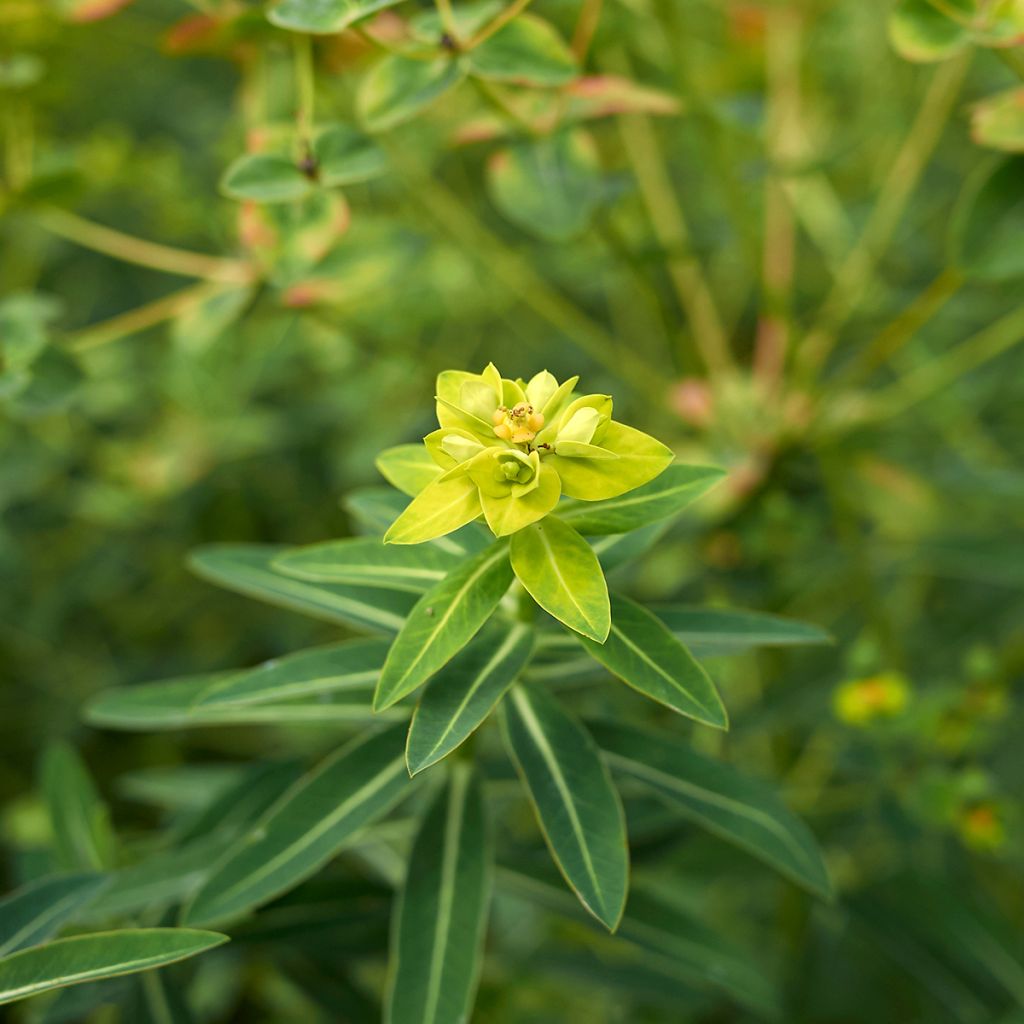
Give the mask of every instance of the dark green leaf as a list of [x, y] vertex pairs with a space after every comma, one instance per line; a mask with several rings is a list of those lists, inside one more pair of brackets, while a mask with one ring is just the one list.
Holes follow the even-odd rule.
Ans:
[[1024, 231], [1024, 155], [994, 160], [982, 167], [968, 182], [954, 212], [951, 223], [951, 244], [955, 261], [969, 276], [987, 281], [1004, 281], [1024, 275], [1024, 247], [1019, 243]]
[[730, 608], [709, 608], [680, 605], [655, 605], [650, 609], [675, 635], [681, 642], [702, 654], [735, 654], [761, 646], [817, 645], [831, 643], [831, 637], [826, 631], [812, 624], [769, 614]]
[[541, 828], [556, 863], [584, 906], [611, 931], [617, 928], [625, 903], [629, 869], [629, 859], [624, 816], [620, 800], [592, 738], [587, 731], [541, 688], [517, 684], [504, 703], [503, 723], [507, 747], [533, 804]]
[[373, 141], [353, 127], [343, 124], [338, 124], [324, 128], [316, 138], [313, 147], [313, 155], [316, 163], [317, 179], [323, 186], [336, 187], [365, 181], [378, 176], [386, 170], [386, 159], [384, 153]]
[[0, 956], [6, 956], [22, 948], [35, 945], [51, 937], [66, 922], [73, 919], [78, 912], [89, 904], [109, 881], [106, 876], [99, 874], [73, 874], [48, 877], [28, 884], [18, 889], [0, 901]]
[[223, 175], [220, 185], [222, 191], [231, 198], [266, 203], [292, 202], [306, 197], [313, 189], [313, 181], [290, 159], [281, 155], [265, 153], [243, 155], [232, 162]]

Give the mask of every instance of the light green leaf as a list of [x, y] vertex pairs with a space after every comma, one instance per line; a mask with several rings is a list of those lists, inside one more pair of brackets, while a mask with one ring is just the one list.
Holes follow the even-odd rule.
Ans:
[[385, 533], [384, 542], [395, 544], [416, 544], [443, 536], [469, 523], [481, 514], [481, 506], [476, 484], [467, 476], [456, 476], [449, 479], [434, 481], [419, 493]]
[[[911, 61], [924, 62], [941, 61], [953, 56], [971, 43], [971, 29], [942, 11], [939, 4], [926, 0], [899, 0], [889, 15], [888, 28], [891, 43], [900, 55]], [[946, 0], [950, 9], [962, 13], [964, 20], [970, 20], [975, 13], [973, 0]]]
[[519, 141], [496, 152], [488, 162], [486, 183], [494, 205], [508, 220], [524, 230], [547, 241], [560, 242], [571, 240], [586, 230], [602, 196], [603, 189], [597, 150], [590, 134], [581, 128], [570, 131]]
[[972, 135], [975, 142], [993, 149], [1016, 153], [1024, 153], [1024, 87], [1019, 86], [985, 98], [974, 106], [971, 119]]
[[1024, 276], [1024, 247], [1019, 243], [1024, 231], [1024, 155], [993, 159], [981, 167], [969, 179], [953, 213], [950, 229], [952, 255], [957, 265], [970, 277], [985, 281], [1002, 281]]
[[516, 685], [503, 705], [503, 724], [507, 747], [533, 804], [541, 828], [556, 863], [584, 906], [610, 930], [615, 930], [624, 910], [629, 870], [629, 858], [624, 816], [620, 800], [591, 736], [545, 690], [532, 686]]
[[267, 11], [267, 19], [278, 27], [297, 32], [315, 34], [333, 34], [341, 32], [358, 21], [386, 8], [396, 5], [401, 0], [276, 0]]
[[183, 923], [207, 923], [234, 919], [290, 889], [320, 869], [359, 830], [387, 812], [409, 786], [402, 749], [403, 726], [394, 726], [361, 737], [345, 746], [296, 783], [266, 813], [226, 858], [216, 865], [183, 916]]
[[563, 494], [569, 497], [590, 501], [613, 498], [646, 484], [664, 471], [674, 459], [671, 450], [652, 437], [638, 430], [611, 420], [600, 439], [601, 446], [613, 451], [620, 457], [616, 461], [571, 458], [555, 455], [548, 456], [546, 460], [558, 471], [562, 481]]
[[621, 533], [634, 530], [677, 514], [721, 480], [724, 475], [723, 471], [709, 467], [682, 465], [670, 465], [651, 482], [619, 496], [598, 502], [577, 501], [565, 503], [557, 509], [557, 516], [584, 535], [595, 535]]
[[131, 731], [156, 731], [185, 728], [238, 725], [322, 724], [332, 722], [367, 722], [375, 718], [371, 708], [373, 684], [356, 685], [334, 692], [266, 703], [231, 703], [199, 705], [196, 701], [213, 688], [232, 683], [237, 673], [227, 672], [191, 677], [186, 677], [104, 691], [92, 698], [85, 707], [84, 718], [91, 724], [103, 728]]
[[463, 742], [488, 716], [509, 687], [529, 663], [534, 647], [533, 630], [521, 623], [502, 622], [488, 628], [428, 682], [415, 710], [407, 738], [406, 759], [410, 774], [414, 774], [439, 761]]
[[538, 486], [520, 496], [510, 493], [497, 498], [480, 490], [480, 502], [488, 525], [495, 536], [502, 537], [516, 532], [544, 517], [558, 504], [560, 493], [560, 481], [556, 472], [541, 463]]
[[277, 154], [263, 153], [244, 155], [234, 160], [224, 173], [220, 183], [221, 191], [232, 199], [267, 203], [293, 202], [301, 199], [312, 193], [314, 182], [288, 158]]
[[396, 55], [388, 55], [378, 62], [362, 79], [357, 93], [356, 106], [361, 120], [368, 130], [376, 132], [388, 130], [414, 117], [461, 81], [465, 73], [461, 63], [446, 56], [431, 60], [415, 60]]
[[386, 170], [387, 164], [385, 155], [373, 140], [351, 126], [341, 123], [322, 127], [313, 144], [312, 153], [316, 167], [316, 181], [327, 188], [343, 186], [366, 181], [378, 176]]
[[58, 742], [49, 744], [44, 753], [41, 765], [41, 787], [50, 817], [57, 861], [66, 870], [96, 870], [111, 866], [114, 858], [115, 836], [110, 823], [109, 812], [96, 789], [88, 770], [78, 754], [66, 743]]
[[551, 24], [535, 15], [522, 13], [468, 53], [467, 58], [472, 74], [480, 78], [520, 85], [543, 87], [560, 86], [572, 80], [578, 74], [578, 64], [571, 50]]
[[682, 643], [701, 654], [736, 654], [762, 646], [820, 645], [833, 642], [830, 635], [818, 626], [771, 614], [728, 608], [709, 608], [680, 605], [656, 605], [649, 608], [672, 632]]
[[378, 683], [374, 701], [375, 711], [387, 708], [414, 690], [442, 667], [472, 639], [492, 614], [512, 582], [512, 570], [508, 560], [507, 546], [501, 542], [468, 560], [441, 583], [420, 598], [390, 650]]
[[592, 549], [573, 528], [551, 516], [512, 535], [510, 550], [512, 566], [518, 579], [539, 605], [570, 628], [602, 644], [607, 637], [611, 621], [607, 586], [597, 556]]
[[724, 729], [728, 726], [727, 714], [712, 680], [686, 648], [657, 617], [638, 604], [617, 594], [612, 600], [612, 617], [610, 633], [604, 645], [585, 638], [579, 640], [593, 657], [629, 685], [646, 696], [700, 722]]
[[109, 878], [103, 874], [80, 873], [47, 877], [23, 886], [0, 901], [0, 957], [6, 956], [22, 948], [39, 944], [52, 936], [64, 924], [90, 903], [109, 882]]
[[420, 594], [440, 582], [460, 561], [459, 556], [433, 545], [400, 546], [383, 544], [379, 539], [360, 539], [331, 541], [287, 550], [273, 561], [272, 568], [286, 575], [309, 581], [380, 587]]
[[392, 941], [393, 961], [385, 1018], [388, 1024], [456, 1024], [469, 1020], [483, 956], [483, 943], [491, 894], [493, 853], [480, 780], [465, 763], [458, 763], [425, 816], [410, 853], [408, 871], [395, 916]]
[[725, 840], [743, 848], [809, 891], [826, 898], [831, 895], [831, 886], [821, 852], [806, 825], [789, 810], [770, 786], [738, 773], [733, 767], [697, 753], [675, 736], [623, 724], [604, 721], [587, 725], [614, 770], [648, 785], [675, 810]]
[[46, 991], [83, 982], [141, 971], [191, 957], [228, 941], [227, 936], [211, 932], [176, 928], [152, 928], [115, 931], [78, 936], [27, 949], [0, 960], [0, 1003], [7, 1003]]
[[[383, 487], [366, 487], [351, 493], [343, 500], [344, 507], [356, 523], [359, 532], [381, 537], [409, 503], [408, 498], [392, 489]], [[471, 523], [448, 535], [436, 538], [427, 543], [446, 552], [461, 556], [481, 551], [494, 540], [482, 524]]]
[[273, 569], [273, 561], [289, 549], [273, 545], [215, 544], [198, 549], [189, 557], [189, 567], [200, 576], [219, 585], [244, 595], [321, 619], [375, 632], [398, 632], [414, 602], [414, 597], [409, 593], [376, 587], [333, 584], [314, 584], [281, 574]]
[[238, 672], [202, 691], [195, 702], [194, 709], [201, 710], [209, 706], [270, 703], [355, 689], [364, 696], [375, 681], [385, 658], [389, 643], [383, 637], [351, 640], [306, 650], [269, 661], [255, 668]]
[[441, 474], [442, 468], [432, 459], [424, 444], [404, 444], [387, 449], [379, 454], [375, 461], [376, 467], [388, 482], [409, 496], [414, 497]]

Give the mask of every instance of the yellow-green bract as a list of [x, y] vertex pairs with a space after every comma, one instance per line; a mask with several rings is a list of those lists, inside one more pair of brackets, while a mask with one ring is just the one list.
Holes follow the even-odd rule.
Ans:
[[387, 543], [414, 544], [438, 538], [482, 516], [497, 537], [512, 534], [543, 518], [556, 507], [562, 495], [588, 502], [612, 498], [650, 482], [672, 462], [673, 452], [654, 438], [612, 419], [612, 398], [603, 394], [576, 394], [577, 376], [560, 383], [545, 369], [527, 381], [504, 379], [492, 363], [480, 374], [451, 370], [438, 375], [436, 399], [439, 428], [424, 439], [425, 453], [415, 475], [404, 474], [408, 490], [416, 489], [414, 499], [384, 536]]

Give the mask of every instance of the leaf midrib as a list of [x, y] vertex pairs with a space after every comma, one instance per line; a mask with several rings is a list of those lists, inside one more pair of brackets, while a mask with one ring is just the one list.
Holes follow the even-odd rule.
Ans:
[[553, 549], [547, 536], [542, 527], [539, 533], [542, 544], [552, 565], [554, 573], [559, 583], [588, 626], [596, 630], [596, 624], [584, 610], [578, 601], [573, 591], [568, 585], [562, 573]]

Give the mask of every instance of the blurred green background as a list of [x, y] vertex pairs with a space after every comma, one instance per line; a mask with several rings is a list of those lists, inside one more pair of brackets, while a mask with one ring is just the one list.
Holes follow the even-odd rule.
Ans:
[[[291, 40], [252, 5], [138, 0], [115, 12], [84, 0], [6, 0], [0, 8], [0, 92], [4, 169], [0, 209], [0, 822], [9, 884], [36, 873], [49, 839], [34, 768], [45, 743], [64, 738], [80, 749], [127, 835], [159, 822], [158, 782], [170, 768], [325, 749], [330, 730], [215, 730], [147, 735], [108, 733], [81, 724], [82, 703], [107, 686], [247, 664], [337, 636], [337, 630], [224, 593], [189, 574], [184, 559], [196, 544], [224, 540], [300, 544], [352, 532], [342, 496], [377, 481], [375, 453], [430, 430], [434, 374], [496, 361], [506, 376], [581, 373], [587, 390], [613, 393], [621, 418], [670, 442], [683, 460], [725, 466], [731, 475], [632, 575], [634, 594], [787, 613], [829, 629], [834, 647], [746, 656], [713, 665], [735, 722], [721, 749], [742, 766], [776, 779], [823, 844], [855, 923], [837, 926], [835, 911], [757, 902], [757, 917], [777, 913], [776, 950], [805, 1021], [1007, 1021], [1024, 1003], [1020, 681], [1024, 659], [1024, 158], [1021, 126], [989, 145], [975, 105], [1020, 85], [1021, 50], [981, 37], [944, 50], [892, 23], [888, 2], [607, 0], [582, 65], [586, 76], [615, 75], [621, 91], [586, 126], [588, 155], [500, 179], [502, 137], [466, 142], [467, 128], [496, 114], [466, 85], [378, 138], [389, 162], [383, 177], [290, 206], [239, 203], [217, 190], [226, 166], [289, 124], [295, 108]], [[479, 1020], [745, 1020], [742, 1010], [687, 1011], [563, 985], [571, 965], [528, 961], [527, 981], [512, 993], [487, 974]], [[317, 120], [354, 122], [360, 84], [379, 55], [363, 36], [348, 32], [315, 42]], [[270, 993], [217, 1020], [316, 1019]], [[580, 31], [578, 0], [537, 0], [535, 8], [569, 39]], [[716, 862], [699, 842], [677, 861], [687, 889]], [[407, 2], [369, 24], [384, 39], [420, 8]], [[744, 900], [723, 897], [744, 934]], [[504, 95], [528, 110], [530, 89]]]

